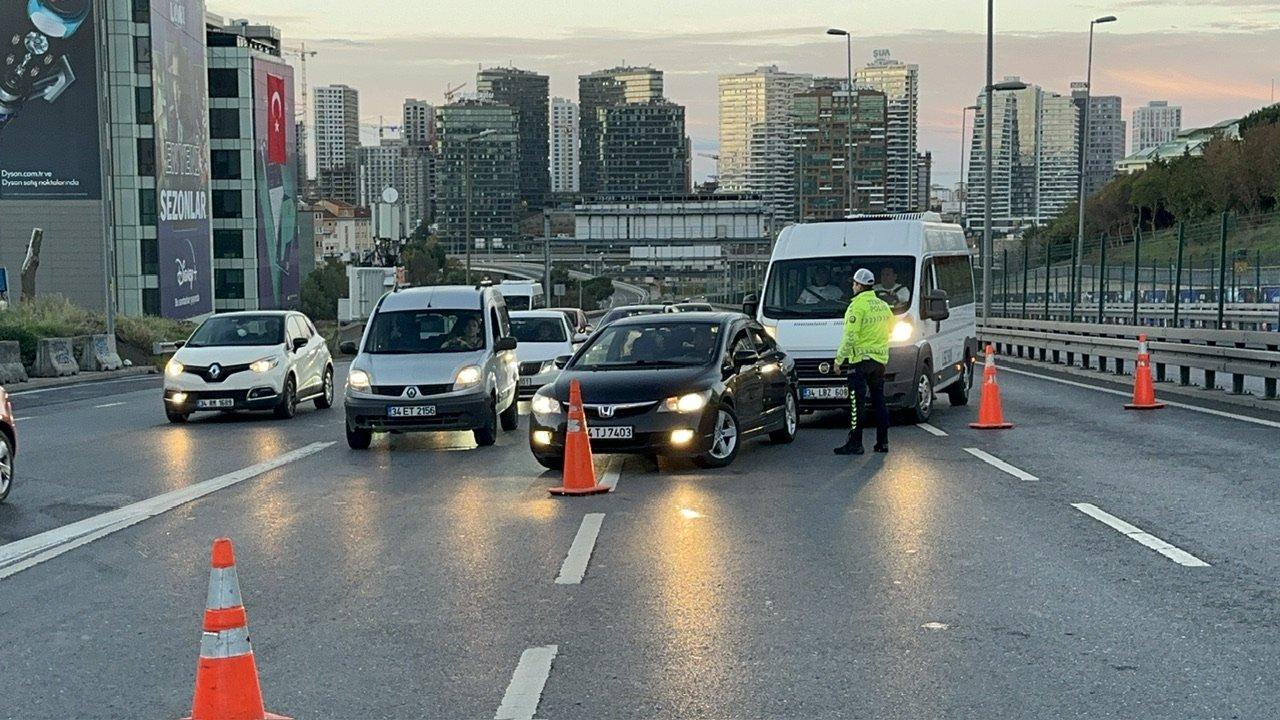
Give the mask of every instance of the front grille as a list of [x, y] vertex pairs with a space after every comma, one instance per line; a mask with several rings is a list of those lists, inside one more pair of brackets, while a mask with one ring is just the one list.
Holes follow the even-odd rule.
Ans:
[[225, 365], [219, 364], [219, 372], [216, 378], [210, 375], [209, 371], [211, 366], [201, 366], [185, 365], [183, 372], [186, 373], [196, 375], [206, 382], [211, 383], [220, 383], [224, 381], [232, 375], [240, 372], [249, 371], [250, 364]]
[[539, 374], [542, 369], [543, 363], [539, 361], [533, 362], [522, 362], [519, 366], [519, 373], [523, 376], [531, 376]]
[[[834, 374], [834, 362], [832, 359], [815, 358], [811, 359], [795, 359], [795, 366], [797, 375], [801, 377], [812, 378], [830, 378], [835, 379], [841, 376]], [[827, 373], [822, 373], [819, 368], [824, 363], [828, 364], [829, 368]]]
[[[402, 397], [408, 385], [373, 385], [371, 389], [372, 394], [381, 396], [396, 397]], [[419, 385], [415, 386], [420, 396], [430, 396], [444, 394], [452, 391], [453, 385], [440, 384], [438, 385]]]
[[651, 410], [659, 404], [656, 402], [648, 402], [646, 403], [619, 405], [612, 406], [615, 408], [614, 414], [608, 418], [604, 418], [600, 413], [599, 409], [600, 405], [585, 405], [584, 407], [587, 418], [603, 419], [614, 420], [642, 415]]
[[399, 428], [421, 428], [455, 426], [461, 423], [463, 417], [463, 413], [443, 413], [435, 416], [425, 417], [409, 417], [405, 418], [381, 416], [369, 416], [358, 419], [363, 422], [376, 427], [392, 429]]

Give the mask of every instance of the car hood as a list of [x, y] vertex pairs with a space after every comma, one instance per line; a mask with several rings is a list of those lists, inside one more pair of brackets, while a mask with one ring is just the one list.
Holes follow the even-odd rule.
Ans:
[[843, 319], [822, 319], [820, 320], [778, 320], [776, 341], [783, 350], [789, 352], [804, 352], [823, 351], [832, 355], [839, 347], [843, 337]]
[[566, 369], [550, 387], [549, 391], [557, 400], [568, 402], [571, 380], [578, 380], [581, 385], [584, 404], [616, 404], [658, 401], [680, 394], [703, 391], [711, 387], [720, 379], [718, 370], [710, 366], [692, 368], [681, 368], [591, 371]]
[[283, 345], [268, 345], [266, 346], [228, 346], [182, 347], [175, 353], [174, 359], [186, 365], [205, 366], [215, 363], [222, 365], [236, 365], [247, 364], [266, 357], [279, 357], [283, 351]]
[[459, 370], [468, 365], [484, 365], [485, 351], [460, 353], [410, 354], [364, 354], [352, 367], [369, 372], [373, 385], [440, 385], [453, 383]]
[[549, 342], [545, 343], [529, 342], [520, 342], [516, 352], [520, 362], [537, 362], [549, 360], [565, 355], [572, 355], [573, 349], [569, 342]]

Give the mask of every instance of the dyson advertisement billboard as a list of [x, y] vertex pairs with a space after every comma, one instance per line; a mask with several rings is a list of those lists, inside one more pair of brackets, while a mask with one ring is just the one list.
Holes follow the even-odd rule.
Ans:
[[300, 244], [298, 234], [298, 176], [294, 114], [294, 81], [292, 69], [284, 64], [254, 59], [255, 178], [257, 214], [258, 297], [260, 309], [289, 309], [298, 307], [300, 299]]

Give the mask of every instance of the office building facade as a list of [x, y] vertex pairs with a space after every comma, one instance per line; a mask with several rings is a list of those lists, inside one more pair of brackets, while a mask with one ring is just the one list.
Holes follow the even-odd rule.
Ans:
[[[477, 238], [512, 240], [518, 236], [520, 218], [518, 124], [516, 111], [507, 105], [481, 100], [465, 100], [436, 107], [436, 135], [439, 148], [436, 170], [438, 236], [450, 251], [456, 253], [464, 251], [468, 240], [468, 218], [470, 222], [470, 240]], [[489, 136], [478, 137], [484, 131], [494, 131]]]
[[717, 159], [718, 190], [731, 193], [746, 192], [758, 195], [764, 200], [776, 222], [793, 220], [796, 216], [795, 197], [795, 160], [793, 106], [795, 94], [808, 90], [812, 79], [809, 75], [780, 72], [777, 66], [766, 66], [749, 73], [720, 76], [718, 84], [719, 110], [719, 155]]
[[1151, 101], [1145, 106], [1135, 108], [1132, 115], [1132, 137], [1130, 153], [1136, 154], [1175, 140], [1181, 131], [1182, 119], [1182, 107], [1169, 105], [1168, 101]]
[[580, 159], [579, 182], [581, 192], [588, 194], [600, 193], [603, 189], [602, 175], [605, 161], [603, 147], [603, 126], [606, 119], [605, 111], [611, 107], [634, 103], [648, 103], [663, 99], [663, 76], [662, 71], [647, 67], [618, 67], [579, 76]]
[[[1123, 115], [1123, 100], [1118, 96], [1089, 96], [1088, 143], [1081, 145], [1085, 150], [1083, 173], [1085, 194], [1089, 196], [1095, 193], [1115, 176], [1117, 163], [1125, 157], [1126, 137], [1126, 122]], [[1079, 111], [1083, 114], [1087, 83], [1075, 82], [1072, 86], [1072, 97]]]
[[316, 192], [320, 197], [350, 204], [359, 202], [359, 99], [357, 90], [345, 85], [331, 85], [313, 88], [315, 153], [316, 169]]
[[596, 194], [609, 197], [647, 195], [682, 194], [689, 192], [689, 152], [685, 126], [685, 107], [664, 100], [642, 103], [629, 103], [605, 108], [599, 112], [601, 136], [600, 146], [601, 160]]
[[382, 200], [384, 191], [389, 188], [396, 190], [398, 202], [404, 206], [410, 232], [428, 217], [431, 211], [430, 196], [433, 183], [429, 179], [428, 171], [433, 169], [431, 155], [423, 146], [413, 145], [404, 139], [383, 139], [378, 146], [361, 146], [360, 151], [360, 207], [371, 207]]
[[476, 79], [476, 89], [480, 100], [489, 100], [509, 106], [516, 113], [520, 174], [519, 182], [521, 202], [528, 208], [534, 209], [542, 207], [550, 190], [550, 179], [547, 149], [549, 145], [549, 80], [547, 76], [530, 71], [513, 68], [493, 68], [480, 71]]
[[873, 63], [856, 71], [855, 82], [884, 93], [887, 97], [888, 109], [886, 132], [888, 149], [888, 166], [886, 208], [888, 212], [915, 212], [924, 210], [928, 200], [928, 193], [921, 194], [918, 172], [918, 157], [919, 66], [892, 59], [889, 50], [875, 50]]
[[549, 147], [549, 166], [551, 177], [551, 192], [556, 193], [575, 193], [579, 191], [579, 164], [580, 160], [579, 145], [580, 119], [578, 105], [570, 100], [556, 97], [552, 100], [550, 110]]
[[[886, 187], [888, 163], [886, 128], [887, 116], [887, 97], [883, 92], [859, 88], [852, 93], [823, 87], [796, 94], [794, 101], [794, 140], [796, 163], [796, 191], [799, 220], [806, 221], [838, 219], [850, 213], [877, 213], [886, 211]], [[852, 208], [849, 204], [847, 161], [852, 161]]]
[[415, 99], [407, 99], [403, 102], [402, 111], [402, 136], [406, 143], [412, 146], [427, 147], [435, 147], [435, 118], [433, 105], [426, 101]]

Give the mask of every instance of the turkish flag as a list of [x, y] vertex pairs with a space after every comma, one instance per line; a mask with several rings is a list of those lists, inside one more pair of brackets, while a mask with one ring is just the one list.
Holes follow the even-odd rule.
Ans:
[[270, 165], [284, 165], [287, 161], [287, 141], [285, 103], [285, 83], [282, 77], [267, 73], [267, 93], [268, 103], [267, 126], [267, 158]]

